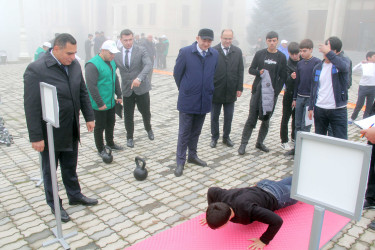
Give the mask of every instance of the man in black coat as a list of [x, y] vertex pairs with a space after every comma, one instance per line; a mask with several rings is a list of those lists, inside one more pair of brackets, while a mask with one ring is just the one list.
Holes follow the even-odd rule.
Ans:
[[273, 110], [274, 108], [279, 94], [287, 78], [286, 65], [286, 58], [284, 54], [277, 50], [278, 38], [278, 34], [273, 31], [267, 33], [266, 40], [267, 48], [256, 52], [248, 72], [255, 77], [252, 88], [252, 94], [250, 102], [249, 115], [244, 127], [242, 135], [241, 144], [238, 150], [239, 155], [245, 154], [245, 150], [253, 130], [256, 126], [258, 118], [262, 121], [255, 147], [265, 152], [269, 152], [269, 150], [263, 143], [268, 132], [270, 120], [272, 113], [264, 116], [260, 107], [263, 101], [261, 89], [262, 89], [261, 76], [264, 72], [264, 70], [268, 70], [274, 92], [274, 99]]
[[93, 45], [92, 41], [93, 37], [93, 35], [92, 34], [88, 34], [88, 38], [85, 42], [85, 60], [86, 64], [92, 57], [92, 53], [91, 52]]
[[223, 143], [230, 147], [233, 147], [233, 143], [229, 136], [230, 133], [234, 110], [234, 104], [237, 98], [241, 96], [243, 89], [244, 66], [243, 63], [242, 53], [241, 49], [233, 45], [232, 46], [233, 36], [233, 31], [228, 29], [229, 30], [223, 30], [221, 34], [221, 43], [220, 43], [214, 47], [219, 53], [219, 57], [214, 79], [214, 88], [215, 86], [211, 114], [211, 132], [212, 138], [210, 146], [215, 149], [219, 135], [219, 118], [221, 111], [223, 106], [224, 114]]
[[[81, 191], [76, 171], [78, 154], [78, 143], [80, 139], [79, 124], [80, 109], [85, 119], [88, 131], [92, 132], [95, 125], [93, 112], [79, 62], [74, 58], [77, 51], [76, 39], [69, 34], [64, 33], [55, 38], [53, 49], [45, 54], [41, 59], [29, 64], [24, 74], [24, 106], [29, 137], [32, 144], [32, 148], [41, 153], [42, 159], [42, 166], [46, 199], [53, 213], [55, 212], [51, 179], [50, 162], [47, 141], [46, 122], [43, 121], [40, 92], [40, 82], [45, 82], [56, 87], [59, 107], [59, 128], [54, 128], [53, 130], [55, 149], [55, 155], [56, 167], [59, 160], [61, 167], [62, 179], [68, 196], [70, 205], [94, 205], [99, 202], [95, 199], [91, 199], [84, 196]], [[69, 216], [62, 206], [62, 202], [60, 198], [61, 220], [65, 222], [70, 220]]]

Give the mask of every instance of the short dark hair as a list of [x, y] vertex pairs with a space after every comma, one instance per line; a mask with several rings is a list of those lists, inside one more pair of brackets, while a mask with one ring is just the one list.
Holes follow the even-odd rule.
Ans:
[[291, 54], [298, 54], [299, 52], [299, 48], [300, 48], [298, 43], [296, 42], [291, 42], [288, 46], [288, 52]]
[[374, 55], [375, 55], [375, 52], [374, 51], [370, 51], [366, 53], [366, 60]]
[[226, 203], [220, 202], [214, 202], [216, 203], [211, 203], [208, 207], [206, 211], [206, 219], [208, 226], [212, 229], [216, 229], [222, 226], [228, 222], [230, 218], [231, 212], [230, 207]]
[[301, 41], [299, 45], [300, 50], [301, 49], [305, 49], [305, 48], [309, 49], [313, 49], [313, 41], [310, 39], [305, 39]]
[[326, 46], [328, 44], [328, 40], [331, 46], [331, 50], [336, 51], [336, 53], [340, 52], [342, 48], [342, 42], [338, 37], [334, 36], [333, 36], [329, 38], [325, 41]]
[[277, 38], [278, 40], [278, 36], [279, 37], [277, 32], [273, 31], [271, 31], [267, 33], [266, 38], [267, 39]]
[[88, 37], [93, 36], [93, 34], [88, 34]]
[[57, 36], [54, 41], [54, 45], [52, 46], [57, 46], [61, 48], [65, 48], [67, 43], [69, 43], [73, 45], [76, 45], [76, 39], [71, 35], [67, 33], [62, 33]]
[[120, 34], [120, 38], [122, 38], [123, 35], [128, 36], [129, 35], [133, 35], [134, 37], [134, 33], [129, 29], [126, 29], [122, 30]]

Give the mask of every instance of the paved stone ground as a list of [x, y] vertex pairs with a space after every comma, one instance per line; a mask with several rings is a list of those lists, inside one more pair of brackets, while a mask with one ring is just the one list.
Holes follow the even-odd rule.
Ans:
[[[231, 137], [236, 146], [230, 149], [219, 142], [216, 149], [210, 148], [210, 119], [208, 115], [199, 141], [199, 156], [208, 162], [209, 167], [204, 168], [187, 164], [183, 176], [178, 179], [173, 175], [178, 126], [178, 113], [176, 109], [177, 90], [172, 76], [155, 73], [153, 77], [151, 96], [152, 122], [155, 137], [155, 141], [149, 141], [139, 112], [135, 112], [135, 147], [131, 149], [126, 147], [124, 151], [114, 153], [114, 163], [104, 164], [97, 155], [92, 134], [82, 125], [82, 140], [79, 153], [78, 172], [83, 193], [88, 196], [98, 198], [100, 203], [94, 207], [70, 206], [58, 170], [58, 180], [64, 207], [70, 215], [72, 220], [63, 224], [63, 234], [77, 230], [77, 235], [66, 240], [72, 249], [119, 249], [128, 247], [144, 239], [194, 217], [206, 210], [206, 194], [208, 187], [215, 185], [225, 188], [242, 187], [254, 184], [264, 178], [277, 180], [292, 173], [293, 159], [283, 156], [284, 152], [280, 146], [279, 131], [281, 116], [281, 97], [279, 98], [265, 143], [270, 149], [270, 153], [264, 153], [254, 148], [259, 126], [255, 130], [244, 156], [239, 156], [237, 152], [243, 127], [248, 114], [250, 95], [250, 89], [246, 89], [236, 104]], [[35, 187], [35, 183], [30, 178], [39, 176], [39, 155], [31, 148], [25, 123], [23, 104], [23, 73], [27, 64], [0, 65], [0, 95], [3, 102], [0, 106], [0, 114], [5, 120], [5, 124], [14, 138], [14, 144], [9, 147], [0, 144], [0, 249], [40, 249], [45, 241], [54, 239], [51, 229], [55, 226], [55, 219], [45, 201], [43, 187]], [[352, 221], [322, 249], [375, 249], [375, 231], [366, 228], [375, 217], [375, 210], [364, 211], [361, 221]], [[135, 181], [132, 173], [135, 167], [134, 156], [140, 156], [146, 159], [149, 176], [144, 182]], [[126, 146], [126, 138], [123, 120], [117, 119], [115, 133], [116, 143]], [[349, 140], [361, 141], [365, 143], [365, 139], [359, 139], [359, 130], [354, 126], [349, 126]], [[355, 103], [358, 87], [358, 78], [350, 92], [350, 101]], [[44, 249], [62, 249], [60, 244], [56, 243]], [[246, 73], [245, 83], [251, 83], [252, 78]], [[169, 72], [173, 66], [175, 59], [169, 59]]]

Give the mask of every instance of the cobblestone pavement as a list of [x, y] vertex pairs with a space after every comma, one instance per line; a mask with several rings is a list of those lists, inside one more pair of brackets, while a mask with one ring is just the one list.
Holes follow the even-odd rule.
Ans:
[[[63, 224], [63, 234], [77, 230], [77, 235], [66, 240], [72, 249], [119, 249], [128, 247], [144, 239], [194, 217], [205, 211], [206, 205], [206, 194], [208, 187], [215, 185], [225, 188], [244, 187], [254, 184], [264, 178], [277, 180], [292, 173], [293, 159], [283, 156], [284, 152], [280, 146], [279, 131], [281, 116], [281, 97], [280, 95], [265, 143], [270, 149], [270, 153], [264, 153], [254, 148], [259, 127], [255, 129], [244, 156], [239, 156], [237, 152], [243, 127], [248, 114], [250, 95], [250, 88], [246, 89], [236, 104], [231, 136], [236, 145], [232, 148], [225, 147], [220, 141], [215, 149], [210, 148], [210, 118], [208, 114], [200, 137], [198, 149], [199, 157], [208, 162], [209, 167], [204, 168], [187, 163], [183, 176], [177, 179], [173, 174], [178, 131], [177, 90], [172, 76], [167, 74], [154, 73], [152, 83], [151, 100], [152, 122], [155, 137], [155, 141], [148, 140], [139, 112], [135, 112], [135, 148], [126, 148], [126, 138], [123, 120], [117, 119], [115, 130], [115, 141], [125, 147], [124, 151], [114, 152], [114, 163], [104, 164], [97, 155], [92, 134], [82, 125], [82, 139], [79, 152], [78, 173], [83, 194], [99, 199], [99, 204], [91, 207], [69, 205], [59, 170], [58, 179], [63, 205], [71, 217], [71, 221]], [[23, 74], [27, 64], [12, 64], [0, 66], [0, 93], [1, 97], [0, 114], [5, 120], [5, 124], [14, 138], [14, 143], [9, 147], [0, 144], [0, 249], [40, 249], [45, 241], [54, 239], [51, 229], [55, 226], [55, 219], [45, 201], [43, 187], [35, 187], [35, 182], [30, 179], [39, 176], [39, 156], [31, 147], [25, 123], [23, 104]], [[375, 231], [366, 228], [375, 217], [375, 210], [363, 211], [363, 216], [359, 222], [352, 221], [335, 237], [323, 249], [375, 249]], [[147, 180], [140, 182], [135, 180], [132, 173], [135, 167], [134, 159], [136, 155], [146, 158], [149, 175]], [[354, 126], [349, 126], [349, 136], [351, 140], [366, 142], [359, 138], [359, 130]], [[350, 101], [355, 103], [359, 81], [355, 81], [350, 91]], [[56, 243], [44, 249], [62, 249], [60, 244]], [[252, 78], [246, 73], [245, 83], [251, 83]], [[173, 59], [169, 63], [171, 72]]]

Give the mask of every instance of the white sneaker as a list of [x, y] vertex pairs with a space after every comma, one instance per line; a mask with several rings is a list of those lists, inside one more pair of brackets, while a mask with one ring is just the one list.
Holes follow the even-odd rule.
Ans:
[[289, 144], [290, 143], [281, 143], [281, 146], [284, 150], [288, 151], [292, 149]]

